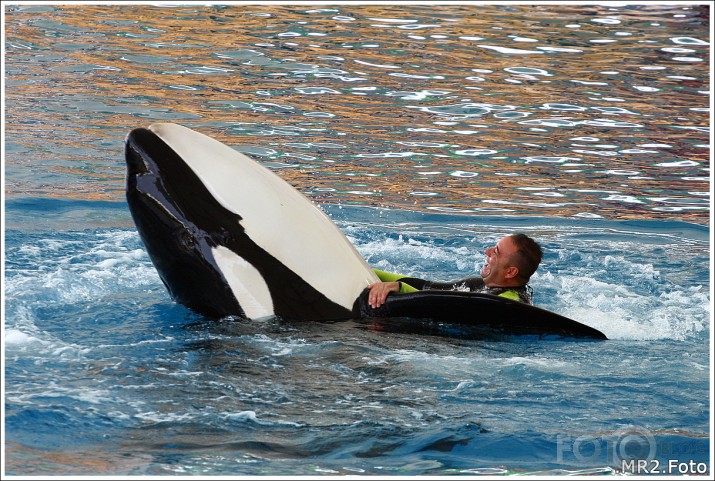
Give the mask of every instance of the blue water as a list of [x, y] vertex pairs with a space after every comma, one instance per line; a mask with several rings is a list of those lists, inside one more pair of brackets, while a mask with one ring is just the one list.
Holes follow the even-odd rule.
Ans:
[[[448, 337], [449, 328], [430, 336], [378, 331], [361, 322], [316, 323], [209, 321], [171, 302], [154, 269], [122, 203], [29, 199], [7, 202], [5, 339], [7, 474], [236, 475], [310, 475], [315, 474], [412, 475], [533, 473], [614, 473], [620, 470], [619, 448], [644, 459], [694, 461], [709, 466], [709, 229], [682, 222], [617, 221], [612, 222], [537, 218], [494, 218], [392, 211], [361, 207], [325, 208], [373, 266], [442, 280], [476, 271], [483, 260], [483, 250], [505, 233], [524, 229], [542, 241], [547, 255], [533, 280], [537, 304], [602, 330], [611, 340], [602, 342], [523, 338], [481, 340]], [[88, 212], [104, 219], [105, 225], [86, 225]], [[48, 229], [35, 221], [44, 218]]]
[[[84, 5], [3, 5], [5, 40], [3, 191], [4, 474], [17, 476], [414, 475], [596, 474], [709, 472], [712, 458], [712, 309], [710, 4], [666, 5]], [[171, 301], [140, 241], [124, 200], [123, 139], [131, 129], [159, 121], [177, 122], [214, 137], [263, 163], [325, 209], [373, 267], [442, 281], [474, 275], [484, 262], [484, 249], [506, 234], [521, 230], [543, 243], [546, 257], [532, 281], [536, 304], [605, 332], [608, 342], [512, 337], [473, 338], [448, 325], [428, 325], [422, 334], [405, 334], [357, 320], [330, 324], [205, 319]], [[622, 461], [645, 461], [640, 470]]]

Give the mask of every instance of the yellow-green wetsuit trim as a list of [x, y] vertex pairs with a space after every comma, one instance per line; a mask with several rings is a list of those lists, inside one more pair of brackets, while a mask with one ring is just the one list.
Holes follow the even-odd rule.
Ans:
[[382, 282], [400, 282], [400, 293], [418, 292], [420, 290], [404, 282], [399, 281], [406, 276], [402, 275], [396, 274], [383, 271], [373, 268], [373, 270]]
[[516, 291], [510, 290], [505, 291], [505, 292], [498, 294], [498, 296], [507, 298], [516, 301], [521, 301], [519, 294]]

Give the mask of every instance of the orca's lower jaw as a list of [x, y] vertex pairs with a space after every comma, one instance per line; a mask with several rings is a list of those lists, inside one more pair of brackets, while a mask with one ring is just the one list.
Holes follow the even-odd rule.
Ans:
[[211, 250], [211, 239], [186, 220], [177, 219], [169, 213], [171, 209], [159, 204], [150, 196], [134, 190], [127, 193], [130, 209], [138, 231], [153, 264], [173, 300], [191, 309], [200, 314], [215, 318], [230, 316], [243, 316], [244, 313], [215, 263]]
[[149, 152], [157, 150], [156, 141], [161, 149], [165, 144], [152, 132], [146, 129], [136, 129], [127, 136], [125, 153], [127, 166], [126, 197], [132, 217], [151, 260], [173, 300], [203, 315], [210, 317], [243, 316], [243, 311], [219, 270], [211, 252], [212, 242], [209, 235], [183, 216], [182, 211], [167, 194], [156, 166], [166, 159], [155, 159]]
[[147, 129], [139, 128], [131, 131], [127, 136], [125, 140], [125, 157], [127, 165], [127, 178], [147, 173], [151, 171], [151, 157], [145, 153], [145, 147], [148, 143], [161, 141], [154, 133]]
[[127, 168], [127, 179], [134, 178], [134, 179], [138, 176], [143, 175], [149, 172], [149, 168], [141, 154], [136, 150], [127, 148], [126, 156]]

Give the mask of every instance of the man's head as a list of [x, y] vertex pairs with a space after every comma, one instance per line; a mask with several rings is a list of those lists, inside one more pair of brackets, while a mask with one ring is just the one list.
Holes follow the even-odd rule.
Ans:
[[480, 273], [488, 287], [508, 287], [525, 285], [536, 270], [543, 256], [543, 252], [539, 244], [525, 234], [518, 233], [501, 238], [494, 247], [487, 248], [485, 252], [487, 256], [486, 262]]

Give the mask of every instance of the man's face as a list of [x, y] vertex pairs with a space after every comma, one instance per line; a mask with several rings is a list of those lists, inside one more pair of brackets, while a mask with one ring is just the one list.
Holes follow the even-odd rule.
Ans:
[[496, 245], [485, 250], [486, 260], [480, 274], [484, 280], [487, 286], [506, 286], [511, 282], [513, 282], [514, 278], [518, 273], [518, 269], [511, 263], [511, 257], [517, 250], [516, 246], [510, 236], [506, 236], [499, 240]]

